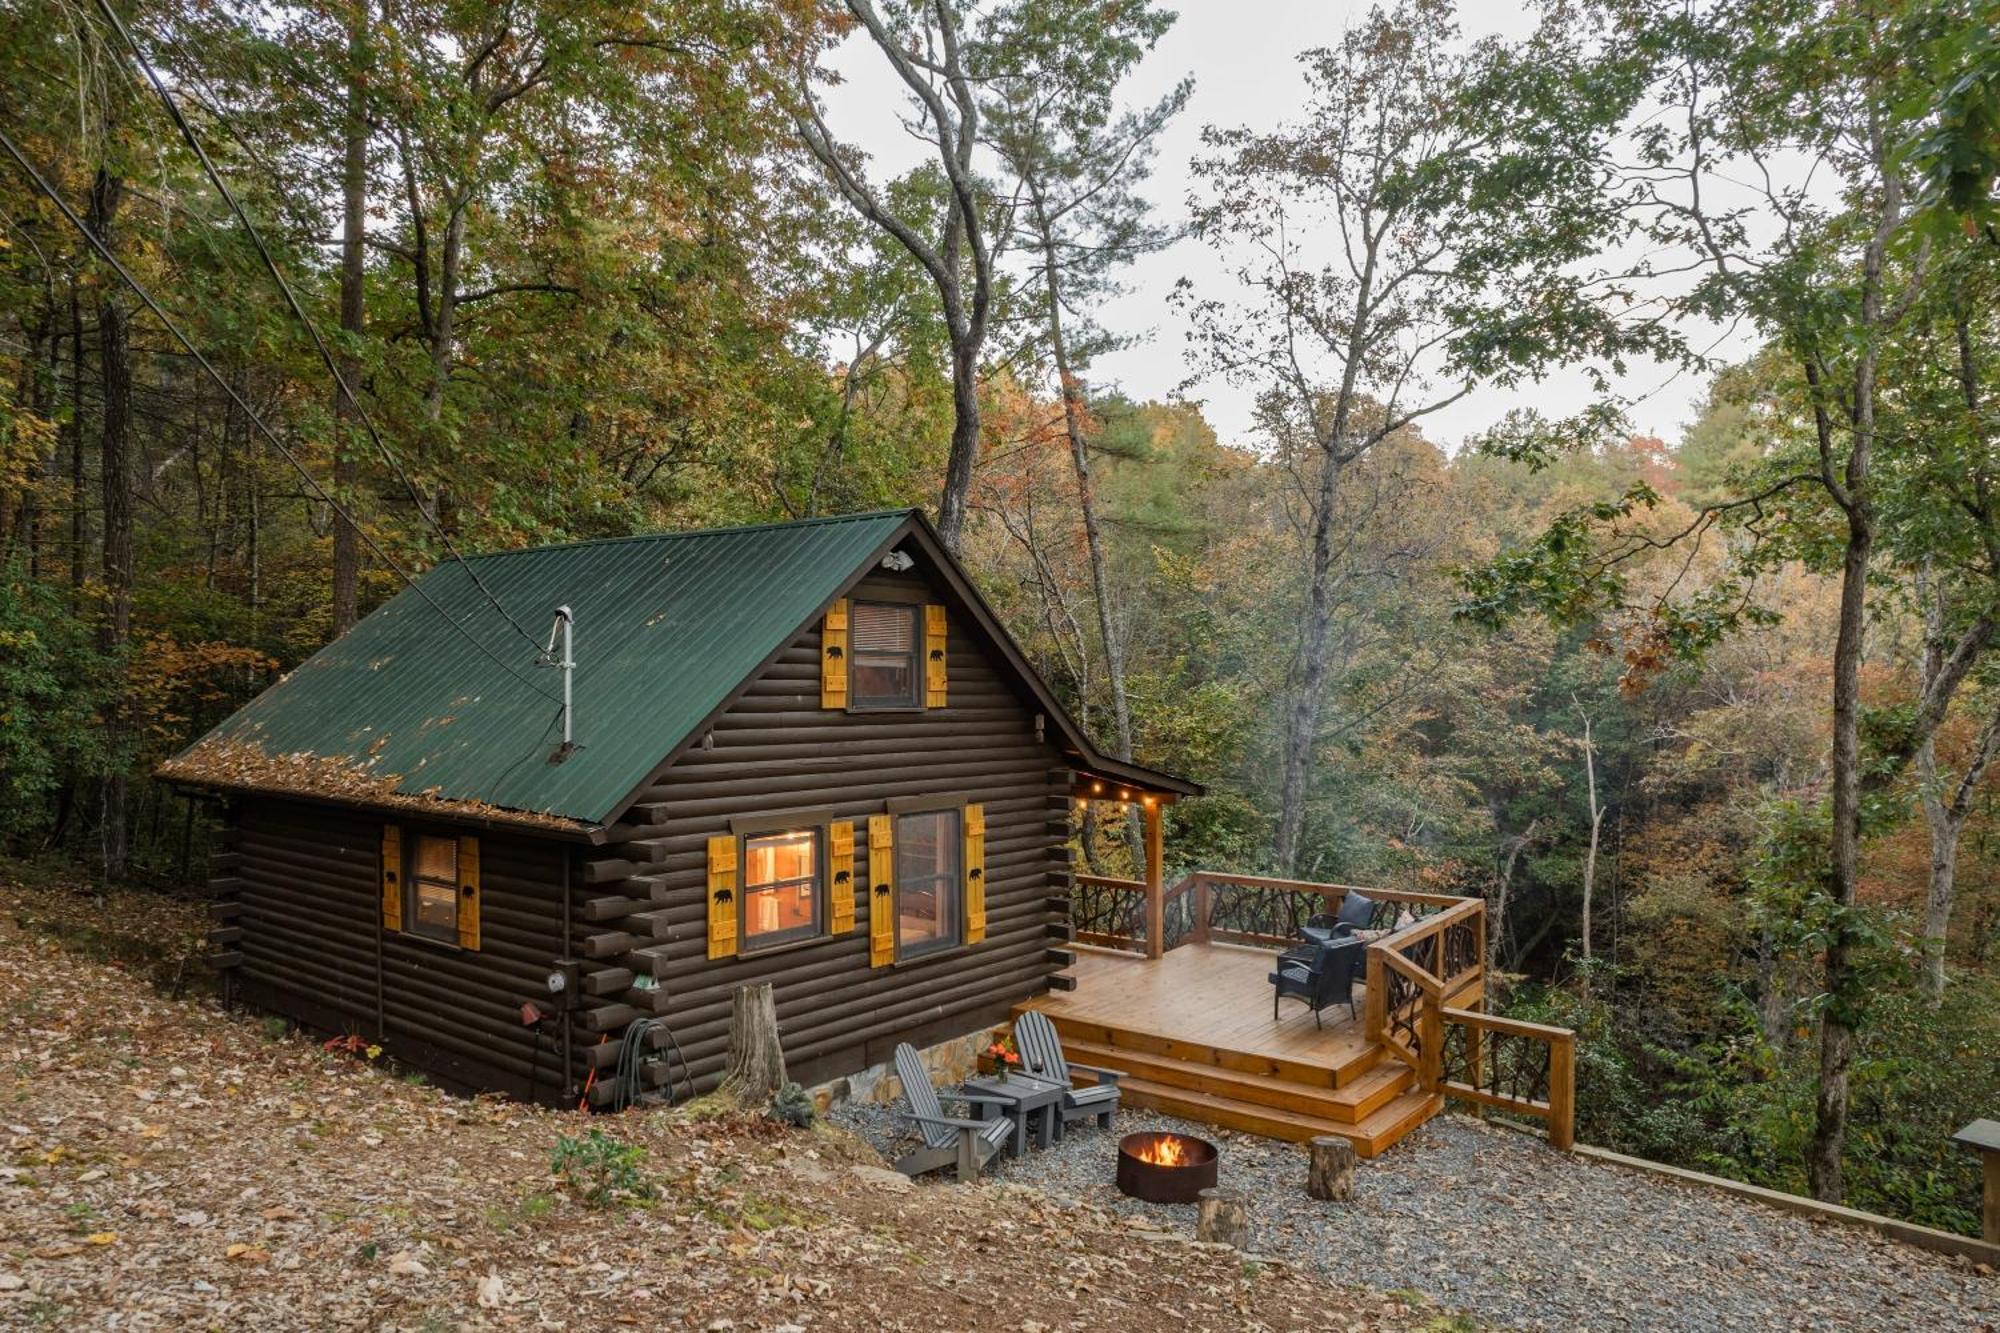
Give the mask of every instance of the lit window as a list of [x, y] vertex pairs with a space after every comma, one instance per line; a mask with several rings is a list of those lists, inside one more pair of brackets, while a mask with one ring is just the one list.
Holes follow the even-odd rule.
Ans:
[[917, 621], [918, 607], [908, 604], [856, 603], [850, 620], [851, 696], [856, 707], [906, 707], [920, 705]]
[[458, 937], [458, 839], [445, 837], [419, 836], [416, 840], [412, 877], [412, 927], [414, 933], [455, 942]]
[[820, 833], [815, 829], [749, 837], [744, 844], [745, 881], [743, 942], [747, 949], [816, 936], [819, 932], [819, 901]]
[[962, 883], [958, 810], [947, 810], [900, 815], [895, 832], [897, 915], [898, 956], [909, 958], [951, 947], [960, 942]]

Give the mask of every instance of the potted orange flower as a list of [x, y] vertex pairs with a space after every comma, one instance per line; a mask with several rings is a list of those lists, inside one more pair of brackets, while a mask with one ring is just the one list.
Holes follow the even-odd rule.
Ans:
[[999, 1080], [1004, 1081], [1008, 1078], [1011, 1069], [1020, 1066], [1020, 1056], [1013, 1043], [1012, 1038], [1008, 1037], [992, 1042], [983, 1054], [992, 1064]]

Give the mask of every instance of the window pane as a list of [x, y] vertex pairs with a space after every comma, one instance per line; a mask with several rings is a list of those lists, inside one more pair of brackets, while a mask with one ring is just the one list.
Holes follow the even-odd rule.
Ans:
[[814, 876], [815, 871], [817, 833], [809, 830], [752, 838], [746, 841], [746, 875], [749, 887]]
[[811, 883], [793, 885], [751, 889], [746, 902], [746, 934], [753, 939], [788, 932], [808, 932], [813, 928], [815, 891]]
[[948, 947], [959, 942], [962, 886], [959, 874], [959, 816], [957, 811], [938, 811], [900, 816], [896, 832], [898, 919], [897, 924], [899, 948], [905, 957]]
[[914, 698], [914, 672], [910, 659], [903, 656], [889, 659], [856, 658], [853, 667], [853, 692], [858, 702], [911, 702]]
[[457, 876], [457, 839], [422, 836], [417, 841], [416, 876], [455, 884]]
[[457, 923], [457, 894], [454, 886], [438, 884], [428, 880], [419, 880], [416, 886], [416, 916], [418, 927], [455, 932]]
[[746, 945], [775, 943], [794, 938], [808, 938], [818, 933], [819, 832], [814, 829], [751, 837], [745, 841], [745, 865], [744, 932]]
[[855, 606], [851, 616], [852, 649], [858, 654], [907, 654], [913, 650], [915, 639], [915, 607], [861, 602]]

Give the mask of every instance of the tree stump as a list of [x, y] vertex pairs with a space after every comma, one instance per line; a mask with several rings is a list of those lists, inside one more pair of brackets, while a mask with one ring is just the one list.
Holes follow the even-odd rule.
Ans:
[[740, 987], [734, 992], [728, 1047], [728, 1063], [717, 1092], [742, 1106], [752, 1108], [765, 1107], [787, 1078], [776, 1016], [773, 988], [769, 982]]
[[1211, 1186], [1199, 1191], [1199, 1212], [1197, 1235], [1199, 1241], [1229, 1245], [1240, 1250], [1249, 1248], [1250, 1214], [1246, 1199], [1241, 1193]]
[[1352, 1197], [1355, 1156], [1352, 1144], [1345, 1138], [1337, 1136], [1323, 1136], [1312, 1139], [1309, 1144], [1309, 1171], [1306, 1191], [1314, 1198], [1331, 1201], [1346, 1201]]

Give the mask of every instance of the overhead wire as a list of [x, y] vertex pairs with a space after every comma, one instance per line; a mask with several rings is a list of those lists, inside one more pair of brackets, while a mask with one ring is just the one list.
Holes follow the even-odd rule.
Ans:
[[401, 482], [421, 518], [439, 538], [450, 558], [464, 570], [476, 588], [524, 640], [539, 650], [540, 642], [499, 600], [457, 548], [435, 515], [427, 508], [417, 487], [374, 423], [372, 417], [348, 383], [322, 334], [304, 309], [259, 232], [209, 156], [172, 95], [122, 19], [106, 0], [98, 0], [98, 8], [132, 53], [148, 81], [158, 95], [174, 125], [241, 226], [281, 292], [292, 314], [306, 331], [346, 404], [353, 409], [379, 454]]
[[334, 499], [234, 387], [199, 350], [153, 296], [61, 196], [5, 131], [0, 129], [0, 146], [97, 254], [102, 259], [303, 480], [314, 496], [350, 525], [374, 553], [415, 593], [473, 646], [531, 691], [554, 702], [556, 696], [539, 686], [498, 655], [438, 602]]

